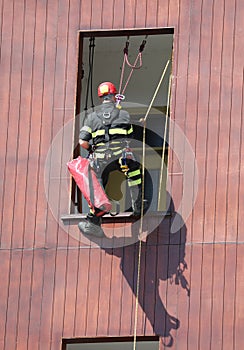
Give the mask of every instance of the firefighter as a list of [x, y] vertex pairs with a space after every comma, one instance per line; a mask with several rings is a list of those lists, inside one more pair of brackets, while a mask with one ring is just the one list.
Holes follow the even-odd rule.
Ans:
[[[142, 185], [140, 165], [135, 159], [131, 152], [127, 152], [128, 141], [132, 136], [133, 132], [133, 128], [130, 121], [130, 116], [128, 112], [117, 107], [115, 95], [117, 94], [116, 87], [110, 82], [103, 82], [98, 87], [98, 95], [102, 102], [97, 111], [90, 113], [80, 131], [79, 140], [80, 146], [89, 152], [93, 152], [94, 168], [105, 190], [110, 171], [121, 170], [126, 176], [131, 198], [131, 202], [134, 216], [139, 216], [141, 213], [141, 189]], [[103, 237], [104, 235], [101, 225], [101, 217], [97, 209], [90, 212], [87, 216], [87, 220], [79, 223], [78, 227], [82, 233], [89, 235], [94, 235], [98, 237]]]

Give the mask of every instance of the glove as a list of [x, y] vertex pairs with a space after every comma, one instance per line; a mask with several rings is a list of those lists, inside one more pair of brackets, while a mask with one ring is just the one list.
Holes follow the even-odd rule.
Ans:
[[89, 153], [93, 153], [95, 151], [96, 147], [97, 146], [93, 145], [89, 144], [89, 146], [87, 150]]

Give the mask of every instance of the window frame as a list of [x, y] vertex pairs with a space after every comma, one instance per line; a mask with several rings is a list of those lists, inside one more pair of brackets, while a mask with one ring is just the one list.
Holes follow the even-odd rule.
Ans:
[[[110, 343], [116, 343], [121, 344], [127, 342], [131, 342], [133, 345], [134, 339], [134, 337], [130, 336], [126, 336], [118, 337], [114, 336], [110, 336], [108, 337], [94, 337], [74, 338], [63, 338], [62, 341], [62, 350], [68, 350], [68, 349], [67, 345], [78, 344], [91, 344]], [[157, 342], [158, 344], [158, 350], [160, 347], [160, 337], [158, 336], [137, 336], [136, 341], [138, 343], [145, 342]]]
[[[139, 36], [144, 35], [158, 35], [169, 34], [174, 35], [174, 27], [164, 27], [162, 28], [155, 28], [133, 29], [109, 30], [100, 30], [90, 31], [92, 30], [79, 31], [79, 39], [78, 41], [79, 45], [78, 62], [77, 85], [76, 93], [75, 116], [80, 115], [82, 112], [81, 108], [82, 84], [83, 71], [82, 67], [83, 49], [83, 41], [85, 38], [96, 37], [94, 38], [105, 37]], [[71, 190], [70, 213], [72, 215], [86, 215], [86, 213], [82, 212], [82, 195], [79, 190], [73, 178], [72, 177]], [[80, 155], [79, 136], [80, 124], [79, 118], [75, 118], [74, 135], [74, 145], [77, 145], [74, 149], [73, 156], [74, 159]], [[167, 148], [164, 155], [164, 161], [168, 164], [169, 153]], [[121, 213], [122, 216], [127, 216], [127, 213]]]

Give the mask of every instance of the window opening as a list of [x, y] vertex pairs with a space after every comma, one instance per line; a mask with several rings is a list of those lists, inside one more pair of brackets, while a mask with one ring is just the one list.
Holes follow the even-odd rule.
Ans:
[[[93, 338], [71, 339], [63, 339], [62, 350], [104, 350], [133, 350], [133, 339], [130, 337], [108, 337], [106, 338]], [[146, 337], [140, 336], [139, 335], [137, 343], [137, 350], [159, 350], [159, 336], [150, 336]]]
[[[80, 32], [76, 109], [77, 116], [75, 130], [75, 142], [74, 159], [79, 155], [86, 157], [87, 153], [78, 145], [79, 132], [88, 113], [93, 110], [100, 104], [97, 94], [97, 86], [104, 81], [112, 81], [121, 91], [121, 73], [123, 62], [123, 50], [129, 37], [130, 42], [128, 59], [132, 62], [138, 53], [138, 46], [146, 39], [145, 48], [143, 52], [143, 64], [139, 72], [135, 71], [130, 79], [130, 83], [126, 87], [125, 100], [121, 101], [122, 108], [129, 112], [134, 131], [134, 138], [130, 143], [130, 147], [141, 157], [141, 144], [143, 133], [143, 126], [141, 119], [146, 112], [164, 65], [168, 58], [172, 56], [173, 38], [173, 29], [165, 29], [136, 31]], [[164, 211], [166, 207], [166, 191], [168, 152], [167, 142], [162, 156], [164, 141], [165, 115], [170, 113], [168, 108], [169, 104], [167, 100], [171, 68], [171, 62], [168, 71], [155, 99], [147, 120], [146, 139], [146, 161], [144, 195], [150, 205], [150, 211]], [[129, 190], [124, 177], [117, 172], [112, 172], [106, 188], [110, 198], [120, 202], [120, 211], [131, 211]], [[89, 207], [72, 179], [72, 194], [71, 213], [89, 213]], [[161, 182], [161, 194], [157, 193]], [[163, 157], [165, 166], [161, 166]], [[134, 65], [138, 64], [135, 59]], [[166, 132], [168, 136], [168, 126]]]

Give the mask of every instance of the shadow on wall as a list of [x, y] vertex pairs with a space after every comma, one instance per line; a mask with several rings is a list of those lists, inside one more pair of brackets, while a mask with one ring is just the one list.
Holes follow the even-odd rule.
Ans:
[[[148, 235], [146, 241], [142, 242], [140, 279], [138, 301], [153, 329], [155, 334], [162, 337], [162, 341], [165, 346], [170, 347], [173, 345], [173, 338], [171, 334], [171, 329], [178, 329], [180, 326], [180, 320], [168, 313], [166, 308], [160, 295], [159, 282], [169, 280], [170, 284], [175, 283], [185, 289], [189, 298], [190, 290], [189, 285], [183, 273], [187, 267], [185, 260], [186, 226], [184, 225], [175, 233], [170, 233], [170, 229], [171, 223], [177, 214], [174, 210], [174, 205], [171, 199], [170, 208], [171, 216], [165, 218], [157, 228], [152, 233]], [[120, 248], [109, 248], [101, 247], [106, 253], [117, 256], [121, 259], [120, 267], [123, 274], [134, 294], [137, 294], [138, 257], [139, 247], [139, 242], [131, 245], [122, 247], [119, 241], [124, 238], [120, 238], [112, 237], [114, 246]], [[96, 238], [92, 236], [91, 240], [96, 242]], [[132, 233], [138, 236], [138, 231]], [[146, 322], [144, 322], [144, 327], [146, 326]]]

